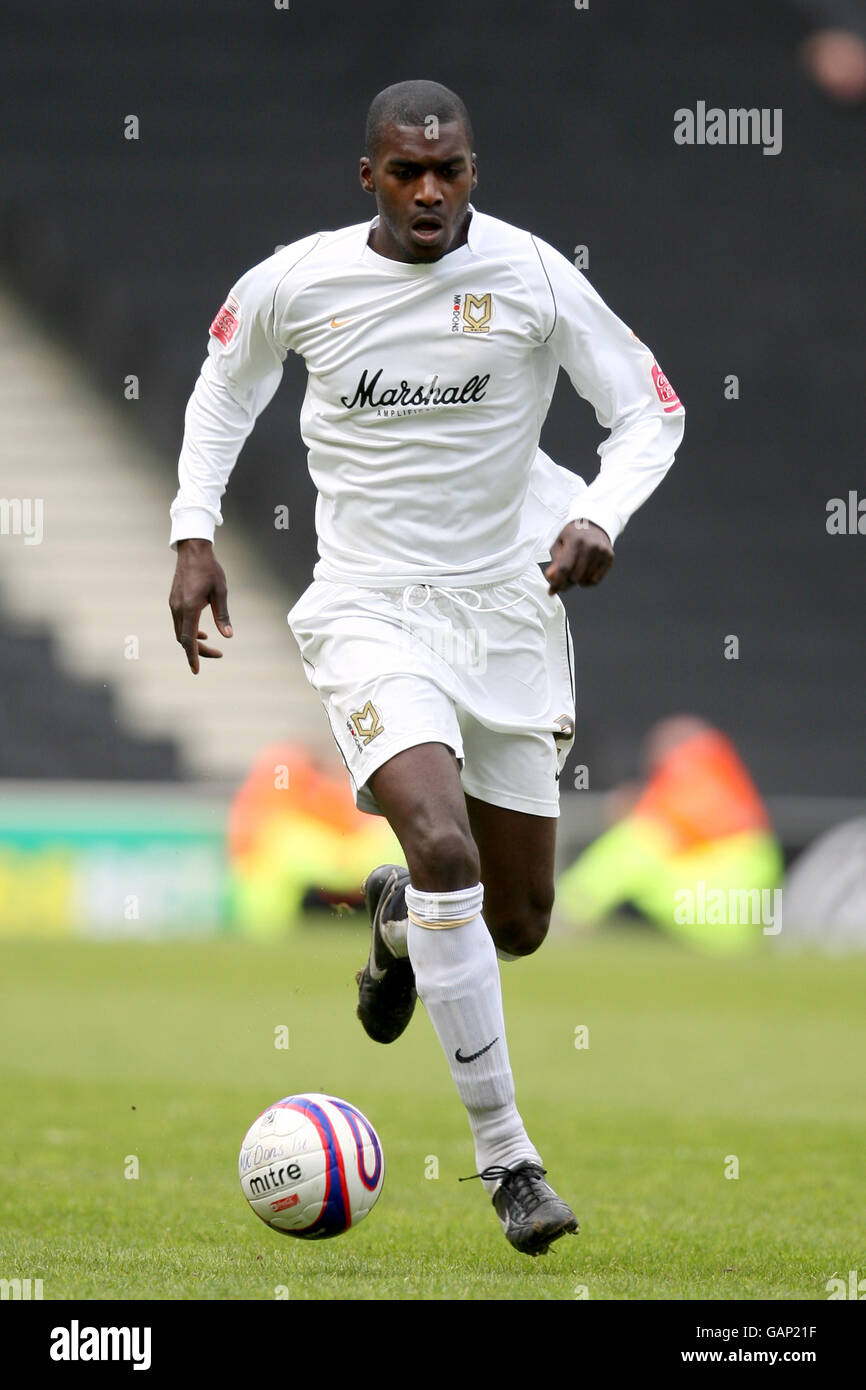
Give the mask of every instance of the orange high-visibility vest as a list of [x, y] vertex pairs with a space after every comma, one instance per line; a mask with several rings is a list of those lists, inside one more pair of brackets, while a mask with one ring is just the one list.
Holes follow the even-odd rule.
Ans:
[[[348, 780], [331, 776], [317, 767], [306, 750], [298, 745], [276, 744], [264, 750], [257, 758], [246, 780], [237, 792], [232, 804], [229, 823], [229, 846], [232, 857], [242, 856], [253, 849], [264, 826], [274, 817], [302, 814], [322, 822], [339, 833], [352, 834], [364, 828], [370, 819], [356, 808]], [[288, 787], [277, 771], [286, 768]]]
[[674, 852], [728, 836], [754, 830], [770, 830], [770, 822], [759, 794], [730, 740], [715, 730], [707, 730], [691, 737], [668, 753], [631, 812], [633, 816], [651, 820], [665, 828], [672, 838]]

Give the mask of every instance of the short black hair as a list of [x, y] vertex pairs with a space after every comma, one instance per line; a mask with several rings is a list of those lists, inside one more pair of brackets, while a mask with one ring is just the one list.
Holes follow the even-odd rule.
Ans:
[[474, 139], [468, 111], [461, 98], [448, 88], [436, 82], [425, 80], [410, 80], [391, 85], [378, 93], [372, 101], [368, 111], [365, 130], [365, 147], [367, 158], [373, 158], [378, 152], [387, 126], [391, 124], [398, 126], [423, 126], [429, 116], [434, 116], [442, 123], [458, 121], [462, 125], [471, 150]]

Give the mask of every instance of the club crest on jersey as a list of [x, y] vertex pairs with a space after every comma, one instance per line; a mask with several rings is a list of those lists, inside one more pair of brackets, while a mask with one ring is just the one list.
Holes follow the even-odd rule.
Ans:
[[361, 710], [351, 713], [347, 725], [357, 747], [361, 752], [376, 736], [385, 731], [380, 715], [369, 699]]
[[682, 407], [681, 403], [674, 388], [658, 364], [654, 362], [651, 369], [654, 386], [665, 413], [670, 413]]
[[225, 346], [228, 346], [239, 326], [241, 307], [239, 302], [235, 297], [230, 295], [212, 322], [209, 333]]
[[451, 333], [473, 334], [488, 333], [494, 312], [492, 294], [488, 293], [478, 296], [468, 293], [464, 295], [456, 294], [453, 297], [451, 313]]

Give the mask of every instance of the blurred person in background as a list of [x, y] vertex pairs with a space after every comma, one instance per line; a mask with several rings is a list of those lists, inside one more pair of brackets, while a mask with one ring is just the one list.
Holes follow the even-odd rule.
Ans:
[[862, 0], [793, 0], [794, 7], [805, 18], [811, 29], [810, 35], [800, 44], [799, 57], [810, 78], [829, 99], [840, 105], [855, 106], [866, 100], [866, 3]]
[[620, 788], [610, 798], [609, 809], [616, 823], [591, 844], [557, 880], [556, 899], [561, 919], [573, 926], [596, 923], [619, 909], [630, 909], [688, 944], [713, 953], [736, 952], [755, 945], [767, 929], [775, 935], [774, 893], [783, 877], [783, 858], [763, 802], [731, 740], [696, 716], [677, 716], [661, 721], [650, 730], [644, 747], [645, 784]]
[[341, 767], [326, 768], [301, 746], [288, 743], [269, 746], [262, 751], [232, 801], [228, 832], [231, 921], [243, 934], [267, 938], [280, 935], [293, 926], [303, 909], [326, 909], [339, 916], [343, 908], [364, 908], [364, 894], [358, 887], [372, 859], [399, 856], [402, 849], [386, 820], [370, 817], [357, 809]]

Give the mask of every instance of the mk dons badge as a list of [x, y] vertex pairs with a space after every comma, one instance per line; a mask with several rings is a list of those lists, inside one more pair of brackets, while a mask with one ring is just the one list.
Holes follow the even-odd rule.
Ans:
[[492, 294], [488, 292], [482, 295], [466, 294], [455, 294], [452, 301], [451, 333], [473, 334], [488, 333], [494, 312]]
[[385, 730], [380, 715], [369, 700], [362, 709], [352, 713], [348, 722], [348, 728], [357, 746], [362, 749], [368, 745], [370, 741]]

